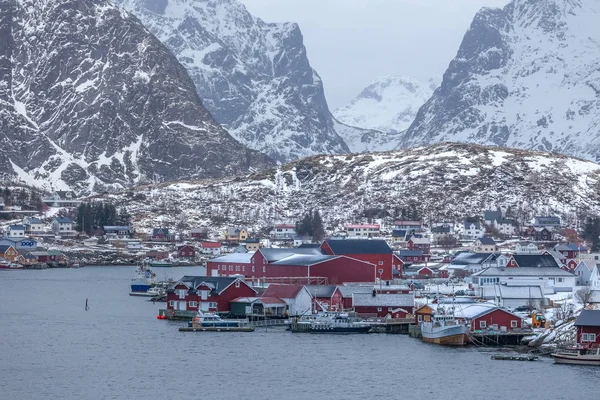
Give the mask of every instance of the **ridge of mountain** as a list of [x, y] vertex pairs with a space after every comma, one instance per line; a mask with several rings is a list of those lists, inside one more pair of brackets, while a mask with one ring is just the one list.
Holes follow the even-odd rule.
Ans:
[[60, 2], [48, 0], [0, 0], [0, 34], [5, 38], [0, 45], [0, 132], [4, 138], [0, 156], [0, 170], [5, 180], [16, 180], [48, 190], [71, 189], [85, 193], [100, 192], [108, 188], [121, 188], [145, 182], [229, 175], [273, 165], [269, 158], [240, 144], [215, 122], [198, 97], [193, 82], [174, 56], [133, 16], [105, 0], [64, 0]]
[[596, 24], [600, 17], [600, 0], [514, 0], [502, 9], [485, 8], [476, 15], [456, 55], [445, 72], [442, 84], [418, 112], [415, 120], [400, 141], [399, 148], [449, 141], [455, 141], [558, 152], [600, 161], [600, 32]]

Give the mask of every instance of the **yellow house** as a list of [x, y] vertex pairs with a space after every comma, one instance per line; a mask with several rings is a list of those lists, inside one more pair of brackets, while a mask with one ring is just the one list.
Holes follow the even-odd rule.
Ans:
[[14, 262], [17, 258], [19, 254], [18, 253], [14, 248], [12, 245], [4, 245], [0, 246], [0, 254], [5, 261]]
[[244, 228], [229, 227], [227, 230], [225, 237], [225, 240], [231, 242], [242, 242], [247, 240], [249, 236], [247, 230]]
[[493, 253], [498, 251], [498, 247], [493, 239], [489, 237], [480, 237], [474, 242], [473, 249], [474, 253]]

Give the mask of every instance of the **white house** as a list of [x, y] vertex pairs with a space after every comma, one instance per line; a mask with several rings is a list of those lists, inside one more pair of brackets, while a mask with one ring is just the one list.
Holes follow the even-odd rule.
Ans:
[[480, 287], [498, 284], [504, 284], [510, 286], [540, 286], [545, 294], [553, 294], [557, 292], [572, 292], [576, 285], [577, 280], [575, 275], [558, 267], [515, 267], [499, 268], [487, 268], [472, 275], [473, 284], [476, 289], [476, 294]]
[[348, 238], [357, 238], [380, 237], [380, 224], [348, 224], [344, 226]]
[[422, 221], [402, 220], [396, 220], [394, 224], [394, 229], [397, 230], [402, 230], [409, 231], [414, 230], [415, 232], [419, 232], [423, 230], [423, 225]]
[[499, 219], [494, 222], [494, 226], [500, 233], [505, 235], [508, 236], [514, 236], [516, 233], [516, 224], [514, 220], [510, 219], [502, 218], [503, 219]]
[[270, 234], [271, 239], [279, 240], [292, 239], [297, 236], [296, 230], [296, 226], [293, 224], [276, 224]]
[[481, 237], [476, 239], [473, 247], [473, 251], [477, 253], [495, 253], [498, 249], [496, 242], [492, 238], [488, 237]]
[[311, 312], [312, 302], [312, 296], [306, 287], [302, 285], [294, 285], [270, 284], [263, 294], [263, 297], [274, 297], [282, 300], [288, 305], [288, 314], [291, 316], [298, 316], [312, 313]]
[[76, 232], [74, 229], [73, 224], [74, 224], [72, 219], [65, 217], [56, 217], [52, 222], [51, 227], [52, 225], [52, 230], [54, 234], [59, 235], [66, 236], [75, 234]]
[[28, 234], [41, 234], [45, 232], [45, 225], [39, 218], [31, 217], [25, 217], [23, 221], [23, 225], [25, 226], [26, 232]]
[[25, 236], [25, 226], [21, 225], [9, 225], [8, 230], [8, 237], [13, 239], [24, 238]]
[[200, 247], [200, 252], [203, 254], [212, 255], [216, 256], [221, 254], [222, 246], [221, 242], [216, 242], [202, 241]]
[[539, 250], [538, 246], [531, 242], [520, 242], [516, 244], [515, 249], [515, 254], [541, 254], [540, 250]]
[[512, 286], [501, 284], [493, 284], [495, 285], [484, 286], [476, 293], [485, 299], [492, 300], [500, 307], [511, 309], [523, 306], [531, 306], [540, 309], [544, 306], [546, 302], [542, 287], [532, 285]]
[[586, 286], [590, 286], [590, 280], [594, 267], [598, 264], [592, 260], [580, 260], [574, 272], [577, 278], [577, 285]]
[[471, 239], [473, 240], [482, 236], [484, 232], [482, 227], [480, 223], [476, 222], [465, 222], [463, 228], [463, 237], [466, 239]]
[[503, 214], [501, 210], [493, 211], [487, 210], [489, 211], [484, 211], [484, 222], [485, 224], [493, 227], [496, 221], [503, 218]]

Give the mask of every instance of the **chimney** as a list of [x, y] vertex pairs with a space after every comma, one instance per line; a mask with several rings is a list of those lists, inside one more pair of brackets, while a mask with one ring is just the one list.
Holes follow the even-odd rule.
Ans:
[[373, 288], [372, 295], [372, 297], [376, 297], [376, 290], [377, 289]]

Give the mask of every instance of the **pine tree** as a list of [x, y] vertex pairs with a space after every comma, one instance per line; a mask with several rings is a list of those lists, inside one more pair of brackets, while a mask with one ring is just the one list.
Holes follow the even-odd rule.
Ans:
[[318, 210], [315, 210], [313, 214], [312, 221], [312, 234], [313, 242], [317, 242], [322, 241], [325, 236], [325, 232], [320, 214], [319, 214]]
[[596, 252], [600, 251], [600, 218], [596, 217], [594, 218], [588, 218], [585, 225], [583, 237], [587, 241], [591, 243], [591, 248], [592, 252]]

